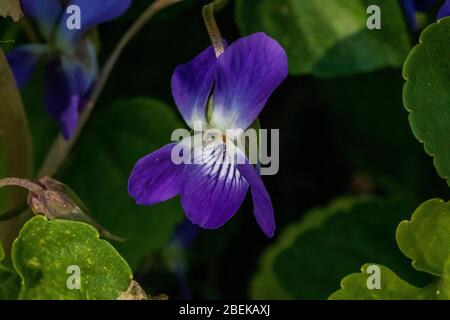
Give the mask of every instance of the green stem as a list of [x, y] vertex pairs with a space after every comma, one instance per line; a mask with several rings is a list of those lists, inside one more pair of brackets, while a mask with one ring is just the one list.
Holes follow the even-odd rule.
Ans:
[[214, 13], [220, 10], [225, 7], [229, 0], [216, 0], [209, 4], [204, 6], [202, 10], [203, 19], [212, 44], [215, 51], [216, 57], [219, 57], [225, 50], [224, 41], [214, 16]]
[[90, 117], [98, 99], [103, 91], [109, 77], [116, 63], [124, 49], [135, 36], [157, 13], [166, 8], [181, 1], [182, 0], [156, 0], [148, 7], [127, 31], [121, 39], [103, 67], [101, 71], [89, 101], [80, 117], [79, 125], [75, 133], [71, 139], [67, 142], [60, 134], [55, 140], [50, 150], [47, 155], [43, 165], [39, 170], [38, 177], [49, 176], [54, 176], [59, 170], [75, 144]]
[[223, 39], [215, 19], [214, 16], [214, 5], [210, 4], [203, 7], [202, 13], [205, 24], [207, 30], [212, 44], [217, 58], [224, 52], [225, 48], [224, 49]]

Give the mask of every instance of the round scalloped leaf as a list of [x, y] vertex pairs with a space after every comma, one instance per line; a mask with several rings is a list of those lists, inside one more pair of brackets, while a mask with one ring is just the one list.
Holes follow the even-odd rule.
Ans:
[[[377, 264], [365, 264], [361, 269], [361, 273], [350, 274], [343, 279], [341, 283], [341, 289], [333, 293], [329, 298], [331, 300], [404, 300], [425, 299], [430, 297], [430, 291], [428, 290], [415, 287], [401, 279], [392, 271], [388, 268]], [[377, 283], [374, 277], [379, 277], [379, 282]]]
[[402, 201], [381, 199], [354, 199], [343, 198], [333, 203], [328, 207], [315, 209], [308, 213], [302, 221], [285, 229], [276, 243], [266, 251], [261, 261], [260, 270], [253, 279], [251, 289], [251, 298], [262, 299], [284, 299], [288, 298], [303, 299], [325, 299], [334, 291], [338, 289], [340, 280], [346, 275], [359, 269], [361, 265], [367, 261], [379, 261], [391, 267], [404, 277], [409, 280], [422, 285], [430, 281], [410, 267], [409, 262], [396, 247], [394, 235], [398, 222], [407, 217], [414, 208], [414, 204]]
[[415, 269], [439, 276], [447, 275], [450, 271], [450, 202], [446, 203], [439, 199], [432, 199], [422, 204], [414, 213], [410, 221], [403, 221], [398, 227], [396, 236], [398, 245], [402, 252], [414, 262], [412, 264]]
[[[279, 41], [288, 54], [290, 73], [295, 75], [312, 73], [317, 76], [324, 77], [365, 72], [392, 66], [401, 66], [410, 49], [408, 30], [403, 18], [401, 9], [397, 1], [374, 0], [283, 0], [239, 0], [236, 4], [236, 19], [242, 34], [249, 34], [260, 31], [265, 32]], [[381, 12], [381, 30], [368, 30], [367, 25], [368, 14], [367, 10], [370, 5], [379, 5]]]
[[424, 144], [426, 152], [434, 157], [434, 164], [440, 176], [446, 179], [450, 185], [450, 58], [450, 18], [445, 18], [431, 25], [422, 32], [419, 43], [411, 52], [404, 66], [404, 77], [407, 81], [404, 86], [403, 98], [405, 108], [410, 112], [409, 119], [412, 130], [417, 139]]
[[[19, 298], [25, 299], [116, 299], [122, 291], [126, 291], [132, 278], [132, 273], [130, 267], [114, 248], [108, 242], [99, 239], [99, 234], [94, 228], [85, 223], [63, 220], [48, 220], [42, 216], [36, 216], [26, 223], [13, 245], [12, 256], [14, 267], [22, 279], [22, 288]], [[73, 285], [77, 279], [69, 277], [76, 277], [78, 270], [80, 277], [80, 289]]]
[[[397, 229], [396, 237], [399, 248], [407, 257], [413, 260], [412, 264], [415, 269], [426, 272], [435, 276], [428, 286], [421, 288], [414, 287], [399, 278], [391, 271], [385, 267], [379, 266], [378, 276], [373, 268], [368, 272], [369, 263], [364, 266], [361, 274], [352, 274], [344, 278], [341, 284], [341, 289], [336, 292], [328, 298], [333, 299], [429, 299], [446, 300], [450, 299], [450, 278], [448, 274], [450, 270], [449, 264], [450, 246], [450, 202], [446, 203], [439, 199], [432, 199], [424, 203], [414, 212], [410, 221], [404, 221], [400, 223]], [[378, 278], [378, 282], [373, 282], [374, 276]]]

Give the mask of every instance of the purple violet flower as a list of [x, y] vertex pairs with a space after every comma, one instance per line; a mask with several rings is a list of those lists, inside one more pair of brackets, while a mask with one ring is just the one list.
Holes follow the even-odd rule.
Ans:
[[[59, 121], [63, 136], [69, 140], [78, 125], [79, 115], [86, 103], [98, 72], [96, 50], [91, 40], [83, 35], [90, 29], [101, 23], [114, 19], [126, 11], [131, 3], [131, 0], [72, 0], [68, 1], [54, 0], [21, 0], [22, 7], [26, 15], [36, 20], [40, 31], [46, 42], [45, 44], [31, 44], [21, 46], [7, 53], [7, 57], [16, 79], [17, 84], [21, 88], [27, 84], [37, 64], [41, 58], [45, 58], [46, 62], [44, 81], [44, 97], [47, 110], [52, 117]], [[81, 28], [70, 30], [65, 23], [70, 14], [66, 14], [66, 8], [74, 4], [80, 8], [81, 18]]]
[[[250, 186], [253, 202], [255, 218], [263, 232], [269, 237], [273, 236], [275, 229], [274, 213], [270, 197], [256, 168], [249, 161], [244, 153], [238, 148], [232, 151], [239, 161], [233, 162], [223, 161], [228, 152], [228, 144], [219, 141], [211, 145], [202, 140], [201, 145], [192, 147], [193, 163], [175, 164], [172, 160], [172, 151], [178, 143], [169, 144], [139, 160], [135, 166], [129, 179], [128, 193], [141, 205], [151, 205], [180, 195], [183, 209], [191, 222], [204, 228], [213, 229], [221, 227], [234, 215], [241, 205]], [[216, 57], [213, 48], [209, 47], [190, 62], [177, 67], [172, 78], [172, 91], [177, 107], [189, 127], [194, 128], [194, 123], [200, 122], [206, 127], [219, 129], [223, 132], [227, 129], [247, 129], [256, 119], [273, 92], [287, 76], [288, 72], [287, 56], [283, 48], [273, 39], [263, 33], [256, 33], [247, 37], [241, 38], [229, 46], [221, 56]], [[207, 105], [213, 103], [212, 113], [207, 118]]]
[[[436, 2], [436, 0], [401, 0], [402, 5], [404, 9], [407, 21], [410, 26], [414, 31], [418, 31], [418, 27], [416, 17], [416, 11], [425, 12], [431, 9]], [[441, 7], [437, 15], [436, 20], [438, 20], [445, 17], [450, 16], [450, 0], [446, 0], [444, 4]]]

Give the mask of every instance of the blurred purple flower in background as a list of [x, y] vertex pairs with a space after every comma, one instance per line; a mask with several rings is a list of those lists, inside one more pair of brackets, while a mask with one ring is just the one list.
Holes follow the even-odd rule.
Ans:
[[[14, 74], [18, 86], [23, 88], [31, 77], [33, 71], [41, 58], [45, 58], [46, 63], [44, 85], [44, 96], [46, 108], [51, 116], [59, 121], [63, 136], [69, 140], [78, 125], [79, 115], [86, 103], [98, 72], [96, 50], [92, 41], [83, 35], [90, 29], [101, 23], [114, 19], [124, 13], [129, 7], [131, 0], [73, 0], [64, 2], [59, 0], [21, 0], [21, 4], [26, 16], [34, 18], [46, 43], [23, 45], [7, 53], [7, 57]], [[72, 30], [67, 27], [67, 18], [71, 16], [65, 10], [72, 5], [79, 6], [81, 15], [81, 28]]]
[[[405, 13], [408, 23], [413, 30], [416, 31], [418, 30], [418, 26], [416, 16], [416, 11], [425, 12], [431, 9], [436, 2], [436, 0], [401, 0]], [[442, 18], [450, 15], [450, 0], [446, 0], [444, 4], [441, 7], [437, 15], [436, 20], [438, 20]]]
[[446, 0], [444, 4], [441, 7], [437, 15], [437, 20], [438, 20], [445, 17], [450, 16], [450, 0]]
[[176, 229], [173, 237], [166, 251], [166, 262], [169, 268], [177, 277], [179, 289], [179, 299], [188, 300], [192, 299], [192, 295], [187, 277], [187, 259], [186, 254], [188, 249], [192, 244], [199, 233], [200, 228], [196, 225], [192, 224], [189, 220], [184, 220]]
[[[273, 92], [287, 76], [288, 72], [287, 56], [283, 48], [273, 39], [262, 33], [257, 33], [238, 40], [231, 45], [217, 58], [212, 47], [207, 48], [189, 63], [177, 67], [172, 78], [172, 92], [177, 106], [186, 123], [193, 129], [195, 122], [200, 122], [206, 127], [219, 129], [223, 132], [227, 129], [247, 129], [256, 119]], [[151, 205], [180, 195], [183, 208], [189, 220], [193, 223], [209, 229], [219, 228], [234, 215], [241, 205], [250, 185], [253, 201], [255, 218], [263, 232], [269, 237], [273, 236], [275, 228], [274, 214], [271, 200], [258, 171], [248, 160], [243, 152], [238, 149], [237, 156], [244, 160], [236, 163], [226, 163], [224, 150], [228, 147], [225, 143], [216, 143], [212, 148], [204, 141], [201, 146], [193, 148], [194, 159], [201, 159], [191, 164], [174, 164], [171, 158], [172, 149], [178, 144], [169, 144], [139, 160], [131, 173], [128, 190], [137, 203], [143, 205]], [[207, 118], [207, 105], [211, 98], [213, 109], [211, 116]]]

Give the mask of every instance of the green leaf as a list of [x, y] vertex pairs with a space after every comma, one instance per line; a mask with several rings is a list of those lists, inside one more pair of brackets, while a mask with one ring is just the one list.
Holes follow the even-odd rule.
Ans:
[[425, 150], [428, 154], [434, 157], [434, 164], [440, 176], [446, 179], [450, 186], [450, 96], [449, 92], [450, 78], [450, 61], [448, 57], [450, 53], [450, 45], [448, 41], [450, 34], [450, 18], [445, 18], [436, 23], [432, 24], [421, 33], [420, 42], [411, 52], [404, 66], [404, 77], [407, 81], [404, 86], [403, 98], [405, 107], [410, 113], [409, 119], [412, 130], [417, 139], [424, 144]]
[[432, 199], [422, 204], [414, 213], [410, 221], [403, 221], [398, 227], [396, 236], [398, 245], [402, 252], [414, 262], [412, 264], [415, 269], [439, 276], [450, 274], [450, 202], [446, 203], [439, 199]]
[[358, 297], [366, 299], [450, 299], [450, 236], [448, 231], [450, 227], [450, 202], [446, 203], [439, 199], [432, 199], [422, 204], [413, 214], [411, 220], [401, 222], [397, 228], [396, 237], [399, 248], [407, 257], [413, 260], [412, 265], [416, 270], [426, 272], [435, 276], [433, 281], [426, 286], [418, 288], [413, 286], [402, 280], [390, 270], [381, 266], [381, 279], [379, 289], [369, 289], [367, 281], [370, 274], [366, 272], [367, 264], [362, 269], [362, 274], [353, 274], [346, 277], [341, 284], [342, 288], [330, 296], [330, 299], [354, 299]]
[[[122, 291], [126, 291], [132, 278], [132, 271], [125, 261], [109, 243], [100, 239], [96, 229], [84, 223], [64, 220], [48, 220], [42, 216], [36, 216], [25, 224], [13, 245], [12, 256], [14, 266], [22, 280], [21, 299], [116, 299]], [[69, 289], [67, 283], [71, 274], [69, 266], [79, 266], [81, 285], [80, 289]]]
[[369, 289], [367, 284], [370, 280], [373, 271], [367, 270], [369, 267], [375, 264], [365, 264], [361, 269], [361, 273], [357, 274], [352, 274], [344, 278], [341, 283], [341, 289], [332, 294], [329, 298], [331, 300], [405, 300], [424, 299], [429, 298], [427, 292], [419, 288], [413, 286], [399, 278], [396, 274], [389, 269], [383, 266], [379, 266], [381, 278], [380, 283], [380, 289]]
[[[237, 0], [236, 19], [242, 34], [247, 35], [256, 32], [263, 31], [278, 40], [288, 53], [290, 73], [294, 75], [311, 73], [320, 77], [329, 77], [348, 74], [366, 72], [390, 66], [401, 66], [410, 49], [408, 32], [401, 9], [397, 1], [370, 0], [301, 0], [286, 0], [282, 2], [278, 0]], [[366, 12], [369, 5], [378, 5], [381, 9], [381, 30], [369, 30], [366, 25], [369, 16]]]
[[152, 206], [139, 206], [128, 194], [127, 190], [128, 178], [135, 164], [140, 158], [170, 142], [172, 130], [184, 127], [171, 109], [161, 102], [147, 98], [136, 98], [129, 100], [119, 101], [103, 108], [99, 108], [83, 135], [65, 171], [62, 181], [71, 187], [82, 199], [97, 222], [109, 231], [116, 235], [126, 239], [125, 243], [113, 243], [119, 251], [134, 269], [144, 257], [151, 254], [165, 246], [173, 233], [175, 227], [181, 220], [184, 215], [178, 199], [174, 199]]
[[338, 288], [339, 281], [347, 274], [358, 269], [365, 261], [382, 261], [411, 280], [423, 284], [427, 280], [414, 272], [406, 260], [396, 248], [394, 234], [397, 222], [407, 217], [414, 205], [403, 201], [380, 199], [361, 199], [345, 198], [333, 203], [328, 207], [313, 210], [298, 224], [290, 227], [283, 231], [279, 241], [266, 253], [262, 260], [262, 270], [252, 282], [252, 297], [263, 299], [274, 298], [315, 299], [325, 299]]

